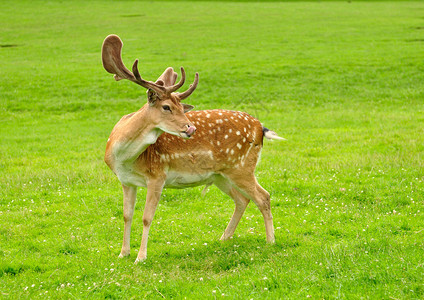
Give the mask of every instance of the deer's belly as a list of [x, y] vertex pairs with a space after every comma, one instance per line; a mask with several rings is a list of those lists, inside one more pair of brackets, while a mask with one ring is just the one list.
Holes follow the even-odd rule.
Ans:
[[165, 187], [174, 188], [184, 188], [191, 187], [213, 183], [215, 175], [211, 172], [203, 173], [178, 173], [170, 171], [167, 175], [167, 178], [165, 182]]

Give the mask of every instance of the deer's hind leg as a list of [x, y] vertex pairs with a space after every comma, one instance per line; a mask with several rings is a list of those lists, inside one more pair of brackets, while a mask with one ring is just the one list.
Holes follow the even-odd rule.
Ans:
[[267, 242], [271, 243], [275, 242], [274, 230], [270, 202], [270, 194], [264, 189], [260, 186], [255, 177], [253, 173], [250, 175], [243, 174], [242, 172], [236, 171], [233, 173], [228, 175], [228, 177], [231, 181], [232, 184], [236, 186], [240, 193], [244, 195], [255, 203], [261, 212], [263, 216], [265, 225]]
[[219, 179], [215, 180], [214, 184], [223, 192], [228, 195], [232, 198], [235, 204], [235, 209], [231, 219], [226, 228], [223, 234], [220, 239], [222, 240], [226, 240], [230, 239], [233, 235], [238, 224], [248, 205], [250, 200], [243, 195], [236, 189], [234, 187], [229, 180], [221, 176]]

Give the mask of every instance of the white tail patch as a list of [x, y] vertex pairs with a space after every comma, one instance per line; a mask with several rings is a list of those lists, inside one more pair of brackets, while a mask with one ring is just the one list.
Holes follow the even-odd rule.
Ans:
[[269, 140], [285, 140], [287, 139], [278, 136], [274, 131], [269, 130], [264, 132], [264, 136]]

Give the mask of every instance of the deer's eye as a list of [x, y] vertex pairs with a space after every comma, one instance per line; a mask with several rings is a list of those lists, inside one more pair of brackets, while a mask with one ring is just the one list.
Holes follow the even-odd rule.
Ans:
[[164, 105], [162, 106], [163, 110], [167, 111], [171, 111], [171, 110], [170, 106], [166, 105]]

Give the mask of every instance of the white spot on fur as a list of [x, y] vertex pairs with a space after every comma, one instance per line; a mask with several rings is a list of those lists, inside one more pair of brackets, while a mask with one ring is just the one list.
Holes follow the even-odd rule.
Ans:
[[242, 147], [242, 145], [238, 143], [237, 142], [237, 146], [240, 150]]
[[234, 149], [231, 149], [230, 154], [233, 155], [234, 153]]
[[216, 141], [216, 143], [219, 147], [220, 144], [220, 141]]
[[209, 112], [206, 116], [206, 118], [209, 118], [210, 116]]
[[224, 139], [228, 139], [228, 135], [226, 135], [225, 134]]
[[237, 130], [236, 135], [240, 135], [240, 131], [238, 131]]
[[228, 147], [226, 150], [227, 155], [229, 153], [230, 149]]
[[232, 131], [232, 129], [229, 129], [229, 133], [233, 132]]

